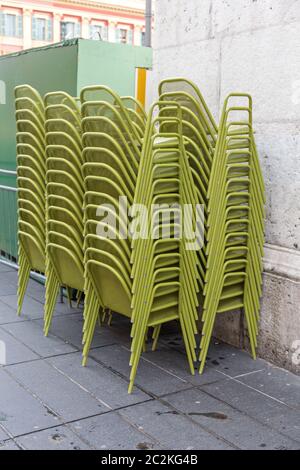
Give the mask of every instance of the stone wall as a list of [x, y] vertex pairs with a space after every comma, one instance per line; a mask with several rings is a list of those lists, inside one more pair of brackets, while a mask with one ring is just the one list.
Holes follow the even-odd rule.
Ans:
[[[259, 355], [295, 372], [300, 372], [300, 353], [298, 361], [295, 350], [300, 339], [300, 0], [155, 0], [155, 29], [153, 39], [154, 55], [153, 70], [150, 75], [148, 100], [152, 102], [157, 96], [157, 87], [160, 79], [172, 76], [184, 76], [194, 81], [200, 89], [217, 120], [225, 97], [232, 90], [252, 93], [254, 105], [254, 126], [259, 154], [265, 178], [267, 193], [265, 268], [259, 344]], [[215, 331], [217, 336], [235, 345], [247, 348], [247, 337], [243, 324], [242, 311], [219, 316]]]

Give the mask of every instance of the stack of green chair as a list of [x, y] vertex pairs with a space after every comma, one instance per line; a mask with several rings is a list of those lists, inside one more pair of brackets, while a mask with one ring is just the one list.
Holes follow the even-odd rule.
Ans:
[[[96, 86], [84, 88], [81, 93], [83, 142], [83, 170], [85, 189], [84, 209], [85, 213], [84, 247], [85, 259], [85, 298], [83, 340], [83, 365], [86, 363], [99, 312], [112, 311], [131, 317], [130, 298], [132, 285], [130, 260], [131, 252], [130, 233], [127, 238], [126, 214], [119, 205], [120, 198], [126, 197], [128, 206], [132, 205], [135, 189], [141, 152], [142, 138], [128, 110], [128, 104], [124, 105], [124, 100], [107, 87]], [[105, 225], [99, 212], [99, 206], [108, 205], [108, 215], [116, 215], [116, 227], [111, 223], [109, 238], [105, 234]]]
[[[140, 357], [143, 350], [149, 327], [153, 327], [154, 350], [162, 324], [175, 320], [179, 320], [191, 373], [194, 374], [194, 368], [198, 314], [197, 310], [198, 304], [197, 294], [198, 288], [198, 263], [197, 250], [201, 248], [201, 239], [197, 249], [187, 249], [188, 240], [181, 230], [182, 209], [186, 203], [190, 205], [194, 215], [197, 198], [191, 170], [185, 150], [182, 132], [182, 117], [180, 105], [172, 102], [162, 101], [153, 105], [148, 116], [134, 202], [138, 205], [142, 204], [147, 211], [142, 236], [132, 240], [133, 283], [131, 303], [132, 311], [131, 317], [132, 325], [131, 368], [129, 392], [132, 390]], [[195, 233], [196, 219], [191, 217], [189, 231]], [[156, 107], [159, 111], [155, 118]], [[158, 126], [159, 132], [154, 131]]]
[[[215, 320], [216, 314], [244, 308], [252, 354], [255, 359], [256, 353], [260, 300], [262, 289], [262, 264], [264, 233], [264, 216], [265, 190], [252, 130], [252, 99], [248, 94], [233, 93], [226, 98], [223, 108], [208, 192], [208, 224], [207, 265], [205, 281], [202, 336], [200, 347], [200, 374], [203, 370]], [[232, 100], [242, 101], [242, 105], [229, 106]]]
[[83, 89], [79, 100], [63, 92], [48, 93], [43, 101], [37, 92], [26, 84], [15, 89], [17, 132], [18, 228], [19, 254], [18, 314], [20, 313], [30, 271], [46, 272], [46, 288], [44, 334], [48, 334], [59, 289], [65, 286], [70, 300], [76, 290], [78, 303], [84, 292], [83, 333], [83, 365], [86, 364], [97, 321], [101, 324], [109, 313], [109, 323], [114, 311], [132, 321], [129, 392], [132, 391], [141, 355], [145, 351], [150, 331], [152, 335], [152, 351], [156, 348], [162, 325], [175, 319], [181, 330], [190, 372], [195, 373], [199, 312], [202, 307], [202, 322], [198, 372], [203, 372], [217, 313], [244, 309], [252, 355], [256, 357], [258, 327], [262, 282], [265, 204], [265, 190], [252, 128], [252, 100], [249, 94], [233, 93], [226, 98], [218, 128], [198, 87], [187, 79], [174, 78], [161, 81], [159, 88], [159, 100], [151, 107], [148, 116], [138, 101], [128, 96], [119, 96], [106, 86], [90, 86]]
[[45, 175], [46, 171], [45, 156], [45, 136], [44, 125], [45, 117], [43, 100], [35, 89], [28, 85], [23, 85], [15, 88], [15, 100], [17, 133], [16, 137], [17, 143], [17, 175], [18, 197], [18, 255], [19, 261], [18, 288], [18, 314], [20, 314], [31, 270], [45, 273]]
[[56, 301], [60, 286], [66, 287], [70, 299], [73, 288], [80, 294], [84, 289], [83, 244], [83, 234], [84, 228], [83, 213], [84, 187], [82, 169], [81, 121], [79, 104], [75, 99], [63, 92], [53, 92], [46, 95], [44, 99], [45, 103], [46, 120], [45, 124], [46, 132], [46, 151], [47, 175], [46, 197], [47, 195], [46, 214], [47, 235], [46, 244], [46, 295], [44, 321], [44, 334], [48, 334]]
[[[162, 81], [159, 86], [159, 100], [172, 100], [180, 105], [182, 114], [182, 129], [185, 145], [186, 152], [196, 188], [197, 199], [197, 203], [203, 205], [204, 213], [204, 246], [206, 246], [207, 240], [207, 194], [218, 131], [217, 126], [211, 113], [199, 89], [195, 84], [188, 80], [183, 78], [170, 78]], [[204, 287], [204, 281], [206, 270], [206, 263], [205, 250], [199, 250], [199, 272], [200, 276], [199, 283], [202, 291]]]

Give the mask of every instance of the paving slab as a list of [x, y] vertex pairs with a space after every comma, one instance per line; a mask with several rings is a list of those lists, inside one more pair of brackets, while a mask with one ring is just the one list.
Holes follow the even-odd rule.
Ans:
[[[50, 330], [51, 334], [66, 341], [74, 347], [82, 351], [82, 335], [83, 319], [81, 314], [75, 314], [58, 315], [53, 318]], [[115, 340], [103, 332], [102, 332], [100, 328], [96, 328], [94, 336], [92, 343], [91, 348], [113, 344]], [[43, 320], [36, 320], [41, 329], [43, 326]]]
[[0, 451], [9, 450], [20, 450], [18, 446], [17, 446], [13, 440], [8, 440], [10, 441], [5, 441], [4, 443], [0, 443]]
[[23, 449], [28, 450], [87, 450], [91, 448], [88, 445], [66, 426], [62, 425], [57, 427], [33, 433], [23, 436], [16, 438], [16, 442], [21, 445]]
[[300, 411], [300, 377], [290, 372], [274, 366], [268, 365], [266, 369], [257, 373], [239, 377], [240, 381], [276, 399], [281, 401], [289, 406], [294, 408]]
[[44, 308], [43, 303], [32, 298], [26, 295], [25, 295], [23, 303], [22, 311], [20, 317], [17, 316], [17, 293], [12, 295], [6, 295], [1, 297], [2, 302], [7, 305], [15, 311], [16, 321], [19, 318], [23, 320], [28, 319], [43, 318], [44, 312]]
[[190, 373], [188, 362], [185, 355], [178, 351], [162, 345], [154, 353], [150, 350], [143, 354], [143, 359], [185, 380], [193, 385], [198, 385], [215, 382], [222, 380], [226, 380], [226, 377], [211, 367], [207, 367], [205, 373], [201, 375], [195, 369], [195, 376]]
[[206, 365], [231, 377], [234, 377], [266, 368], [268, 363], [261, 359], [254, 360], [249, 353], [217, 341], [212, 341], [208, 353]]
[[[42, 325], [31, 321], [30, 322], [26, 322], [10, 324], [2, 327], [2, 329], [8, 332], [15, 338], [23, 343], [30, 345], [30, 347], [35, 353], [41, 357], [45, 357], [54, 356], [75, 351], [75, 348], [73, 347], [65, 341], [51, 334], [47, 337], [44, 336]], [[1, 330], [0, 332], [0, 339], [1, 337]]]
[[59, 296], [58, 297], [57, 302], [54, 310], [56, 314], [68, 314], [66, 315], [72, 314], [79, 313], [83, 314], [83, 308], [81, 304], [78, 308], [76, 305], [76, 302], [72, 302], [72, 306], [70, 306], [66, 298], [63, 299], [63, 302], [61, 302]]
[[[18, 275], [16, 270], [7, 272], [0, 273], [0, 295], [6, 296], [7, 295], [17, 294], [17, 279]], [[45, 296], [45, 289], [44, 285], [33, 279], [29, 279], [26, 291], [25, 297], [28, 296], [33, 298], [41, 302], [44, 302]]]
[[93, 397], [82, 387], [74, 382], [44, 361], [40, 360], [31, 363], [27, 363], [9, 367], [9, 371], [14, 377], [28, 388], [32, 393], [36, 395], [52, 410], [60, 416], [65, 421], [75, 420], [102, 413], [109, 410], [105, 405]]
[[[185, 380], [141, 358], [136, 377], [135, 384], [140, 386], [147, 393], [151, 393], [157, 396], [160, 396], [170, 392], [185, 389], [191, 387], [191, 384]], [[95, 348], [90, 352], [90, 356], [95, 359], [104, 364], [112, 370], [120, 373], [127, 380], [129, 380], [130, 370], [129, 364], [130, 354], [129, 349], [119, 345], [113, 345], [100, 348]]]
[[9, 307], [6, 303], [1, 300], [4, 297], [0, 297], [0, 321], [0, 325], [11, 323], [20, 322], [24, 321], [25, 319], [21, 317], [18, 317], [16, 313], [16, 309]]
[[85, 440], [89, 442], [91, 446], [99, 450], [106, 450], [104, 449], [115, 450], [158, 449], [159, 447], [157, 443], [151, 437], [140, 431], [133, 426], [118, 414], [118, 412], [112, 412], [95, 417], [86, 419], [70, 424], [70, 428], [74, 430], [78, 436], [82, 436]]
[[17, 286], [18, 278], [18, 270], [13, 269], [2, 273], [0, 270], [0, 280], [1, 282], [4, 281], [8, 283], [10, 283], [16, 287]]
[[12, 271], [16, 270], [15, 269], [5, 264], [0, 261], [0, 273]]
[[166, 327], [163, 329], [162, 327], [161, 332], [159, 337], [158, 346], [163, 345], [165, 345], [170, 348], [179, 351], [183, 354], [185, 354], [185, 347], [184, 342], [181, 336], [178, 332], [178, 328], [177, 327], [175, 331], [175, 327], [171, 328], [170, 327], [165, 331], [167, 325], [162, 325]]
[[82, 306], [70, 309], [67, 301], [57, 302], [49, 338], [43, 338], [43, 318], [44, 286], [30, 279], [21, 318], [16, 316], [17, 299], [16, 292], [17, 272], [0, 265], [0, 340], [4, 340], [7, 346], [9, 364], [0, 369], [0, 450], [24, 448], [29, 449], [183, 449], [300, 449], [300, 377], [273, 366], [262, 360], [253, 361], [249, 354], [217, 341], [212, 341], [204, 374], [191, 376], [186, 361], [183, 343], [175, 321], [163, 327], [156, 352], [151, 352], [149, 343], [147, 352], [141, 357], [133, 393], [128, 395], [130, 344], [130, 321], [114, 314], [111, 327], [104, 325], [97, 327], [87, 367], [81, 367]]
[[[211, 433], [206, 431], [186, 417], [178, 413], [174, 413], [172, 409], [161, 403], [157, 399], [153, 401], [120, 410], [119, 413], [127, 418], [130, 422], [152, 437], [152, 439], [158, 441], [160, 447], [169, 450], [191, 450], [195, 449], [202, 450], [227, 450], [233, 448], [221, 438], [217, 437]], [[181, 395], [188, 392], [180, 392]]]
[[[20, 318], [21, 320], [30, 319], [43, 319], [44, 315], [44, 299], [35, 299], [29, 295], [25, 295], [22, 308], [21, 316], [18, 318], [16, 314], [16, 322]], [[66, 303], [62, 304], [58, 303], [54, 312], [54, 317], [57, 316], [76, 314], [79, 314], [83, 310], [77, 309], [71, 309]], [[6, 295], [0, 296], [0, 300], [5, 304], [12, 308], [16, 313], [17, 309], [17, 294], [12, 294], [10, 295]]]
[[27, 285], [26, 294], [31, 297], [42, 302], [44, 302], [45, 298], [45, 288], [44, 284], [41, 283], [36, 280], [30, 278]]
[[16, 284], [11, 281], [6, 279], [6, 275], [9, 274], [11, 274], [11, 272], [2, 272], [4, 273], [0, 273], [0, 296], [15, 294], [17, 293], [17, 289]]
[[230, 379], [219, 384], [212, 384], [199, 387], [214, 397], [230, 405], [236, 409], [244, 413], [260, 422], [285, 435], [292, 439], [300, 442], [300, 413], [290, 408], [279, 401], [267, 395], [247, 386], [236, 379]]
[[130, 347], [131, 339], [130, 334], [132, 325], [129, 319], [122, 316], [114, 313], [112, 319], [111, 324], [109, 327], [106, 322], [100, 327], [100, 331], [106, 336], [110, 338], [112, 343], [120, 343]]
[[5, 430], [1, 428], [1, 425], [0, 428], [0, 443], [4, 441], [9, 439], [9, 435], [4, 431]]
[[208, 431], [210, 431], [242, 450], [248, 449], [255, 450], [270, 449], [268, 450], [283, 449], [298, 449], [299, 445], [293, 440], [280, 434], [275, 430], [261, 424], [254, 419], [235, 409], [223, 402], [206, 394], [199, 390], [194, 389], [177, 393], [164, 397], [164, 400], [177, 410], [191, 417], [200, 424]]
[[1, 385], [0, 402], [0, 421], [3, 427], [9, 431], [14, 436], [57, 425], [58, 420], [48, 408], [42, 404], [3, 370], [0, 369], [0, 381]]
[[120, 377], [90, 358], [86, 367], [81, 367], [81, 353], [75, 353], [49, 359], [48, 361], [56, 368], [61, 371], [77, 383], [86, 389], [100, 401], [104, 403], [111, 409], [115, 409], [136, 404], [151, 399], [151, 397], [137, 388], [130, 394], [127, 393], [128, 383]]
[[20, 363], [33, 360], [38, 359], [39, 356], [28, 347], [20, 342], [19, 340], [15, 338], [4, 329], [4, 327], [0, 327], [0, 341], [4, 342], [5, 346], [6, 354], [5, 364], [8, 365]]
[[[240, 350], [234, 347], [213, 339], [210, 344], [206, 362], [205, 371], [206, 372], [208, 368], [224, 374], [230, 377], [238, 376], [247, 373], [259, 370], [266, 368], [268, 363], [261, 359], [253, 360], [251, 356], [248, 352]], [[172, 349], [180, 352], [185, 355], [185, 349], [183, 341], [180, 335], [171, 329], [166, 334], [162, 334], [160, 338], [159, 344], [163, 344]]]

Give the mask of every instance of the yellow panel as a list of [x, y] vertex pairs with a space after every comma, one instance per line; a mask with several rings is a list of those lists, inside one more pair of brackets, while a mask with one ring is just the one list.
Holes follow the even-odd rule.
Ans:
[[146, 78], [147, 70], [144, 68], [138, 68], [137, 71], [137, 79], [136, 96], [137, 100], [145, 107], [146, 87]]

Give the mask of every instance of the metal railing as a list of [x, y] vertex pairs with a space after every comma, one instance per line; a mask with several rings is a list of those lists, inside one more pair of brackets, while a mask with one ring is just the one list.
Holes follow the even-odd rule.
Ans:
[[[0, 187], [0, 256], [8, 261], [15, 263], [17, 263], [18, 252], [17, 243], [17, 189], [18, 188], [1, 184]], [[12, 176], [16, 177], [17, 175], [16, 171], [12, 171], [0, 169], [0, 176]]]
[[[17, 229], [17, 221], [18, 217], [17, 212], [17, 189], [18, 188], [0, 184], [0, 262], [18, 269], [18, 252]], [[41, 283], [45, 283], [45, 276], [36, 272], [31, 271], [31, 277]], [[8, 170], [0, 169], [0, 176], [11, 176], [16, 177], [18, 172]]]

